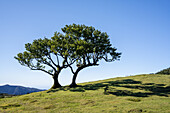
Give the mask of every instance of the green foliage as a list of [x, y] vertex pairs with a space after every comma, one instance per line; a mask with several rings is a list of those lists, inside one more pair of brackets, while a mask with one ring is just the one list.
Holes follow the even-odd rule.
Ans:
[[[33, 41], [34, 42], [25, 44], [25, 48], [26, 50], [22, 53], [18, 53], [14, 58], [19, 61], [20, 64], [24, 66], [28, 67], [32, 70], [40, 70], [53, 76], [54, 80], [54, 81], [58, 81], [58, 76], [62, 69], [69, 67], [71, 68], [72, 73], [76, 76], [77, 76], [78, 72], [83, 69], [90, 66], [95, 66], [99, 65], [98, 62], [103, 59], [107, 62], [111, 62], [117, 60], [119, 60], [121, 53], [116, 52], [117, 49], [111, 45], [109, 37], [106, 32], [102, 32], [98, 30], [91, 26], [79, 25], [74, 24], [70, 25], [66, 25], [63, 29], [62, 27], [63, 34], [58, 32], [55, 32], [53, 37], [49, 39], [46, 38], [42, 39], [41, 38]], [[52, 88], [55, 88], [60, 86], [58, 82], [55, 82]], [[77, 69], [76, 71], [73, 70], [73, 66], [71, 65], [75, 63], [76, 61]], [[74, 77], [73, 81], [74, 81], [75, 81], [76, 77], [72, 76]], [[73, 82], [73, 87], [76, 84]]]
[[76, 78], [79, 72], [80, 71], [85, 68], [91, 66], [96, 66], [100, 65], [97, 63], [101, 60], [105, 60], [107, 62], [111, 62], [117, 60], [119, 60], [121, 53], [116, 52], [117, 49], [111, 45], [109, 37], [106, 32], [102, 32], [98, 30], [91, 26], [79, 25], [74, 24], [70, 25], [66, 25], [62, 30], [66, 35], [66, 36], [71, 38], [70, 44], [71, 42], [73, 46], [74, 44], [75, 46], [75, 56], [73, 57], [77, 58], [76, 61], [77, 68], [74, 70], [72, 66], [69, 66], [73, 75], [73, 79], [71, 85], [70, 83], [70, 87], [75, 87], [77, 86], [75, 80], [76, 82]]
[[76, 54], [79, 58], [77, 61], [78, 64], [82, 66], [84, 65], [93, 64], [97, 64], [98, 61], [102, 59], [103, 59], [108, 62], [110, 62], [116, 60], [120, 58], [121, 53], [116, 52], [117, 49], [113, 47], [110, 47], [113, 45], [111, 45], [109, 37], [106, 32], [102, 32], [98, 30], [97, 31], [94, 27], [90, 26], [72, 24], [73, 25], [67, 25], [63, 28], [62, 29], [63, 32], [69, 36], [67, 37], [72, 37], [76, 42], [75, 44], [77, 49], [76, 50]]
[[[58, 60], [58, 57], [62, 57], [63, 59], [63, 66], [66, 66], [66, 61], [68, 57], [69, 54], [71, 58], [73, 56], [75, 55], [71, 54], [73, 52], [69, 49], [71, 49], [71, 47], [67, 45], [68, 41], [69, 40], [64, 39], [63, 35], [57, 34], [58, 35], [54, 34], [56, 35], [50, 39], [45, 38], [43, 39], [34, 40], [33, 43], [29, 43], [25, 44], [26, 51], [22, 52], [24, 53], [20, 53], [14, 58], [18, 60], [21, 65], [26, 66], [33, 70], [41, 70], [46, 72], [50, 74], [52, 74], [59, 66], [60, 68], [59, 60], [56, 64], [52, 58], [53, 55], [54, 57], [54, 54], [57, 58]], [[47, 66], [51, 68], [50, 70], [45, 70]]]
[[[109, 37], [106, 32], [102, 32], [98, 30], [95, 30], [95, 28], [91, 26], [90, 27], [83, 25], [78, 25], [74, 24], [72, 25], [66, 25], [62, 30], [64, 34], [58, 33], [60, 32], [55, 32], [53, 37], [50, 38], [52, 39], [46, 39], [48, 38], [34, 40], [32, 43], [29, 43], [25, 44], [25, 49], [27, 50], [15, 56], [15, 59], [17, 59], [21, 65], [26, 66], [33, 70], [41, 70], [51, 74], [56, 70], [55, 66], [59, 67], [60, 64], [58, 60], [57, 64], [52, 58], [52, 54], [53, 55], [57, 56], [57, 61], [59, 57], [63, 58], [64, 62], [63, 63], [64, 67], [68, 67], [76, 61], [77, 61], [77, 64], [82, 65], [89, 64], [91, 63], [96, 64], [99, 60], [103, 59], [106, 61], [112, 61], [117, 59], [120, 58], [120, 53], [116, 53], [116, 48], [111, 47]], [[50, 70], [46, 70], [47, 66], [51, 68]], [[108, 55], [112, 56], [109, 59]]]
[[170, 68], [166, 68], [168, 69], [164, 69], [156, 73], [157, 74], [159, 74], [170, 75]]

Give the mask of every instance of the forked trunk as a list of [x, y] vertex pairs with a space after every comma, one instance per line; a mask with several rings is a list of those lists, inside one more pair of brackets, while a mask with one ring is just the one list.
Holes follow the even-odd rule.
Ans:
[[76, 79], [78, 74], [80, 70], [84, 68], [85, 67], [79, 67], [76, 71], [73, 76], [72, 83], [71, 82], [70, 87], [77, 87], [78, 85], [76, 83]]
[[77, 87], [78, 85], [76, 83], [76, 79], [79, 72], [80, 71], [85, 68], [91, 66], [98, 66], [98, 64], [94, 63], [92, 64], [88, 64], [77, 68], [77, 69], [73, 76], [72, 83], [71, 82], [70, 87]]
[[76, 77], [77, 79], [78, 72], [73, 75], [72, 84], [71, 82], [70, 87], [76, 87], [77, 86], [76, 81]]

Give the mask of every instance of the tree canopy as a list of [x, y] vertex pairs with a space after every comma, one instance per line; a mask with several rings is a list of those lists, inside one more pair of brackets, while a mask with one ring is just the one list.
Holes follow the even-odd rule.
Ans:
[[26, 51], [25, 51], [22, 53], [17, 54], [17, 56], [15, 56], [15, 59], [17, 59], [21, 65], [28, 67], [32, 70], [39, 70], [49, 74], [50, 76], [51, 74], [54, 80], [54, 84], [52, 88], [56, 88], [61, 86], [58, 81], [58, 76], [62, 69], [66, 68], [70, 65], [74, 63], [76, 60], [76, 58], [74, 59], [71, 58], [75, 56], [74, 48], [75, 49], [74, 45], [68, 43], [71, 41], [64, 35], [63, 35], [59, 33], [57, 31], [51, 39], [47, 39], [47, 38], [35, 40], [31, 43], [29, 43], [25, 44]]
[[[34, 40], [32, 43], [28, 43], [24, 45], [26, 50], [22, 53], [16, 54], [18, 55], [14, 58], [17, 59], [21, 65], [28, 67], [32, 70], [39, 70], [44, 72], [52, 76], [54, 80], [54, 84], [52, 88], [56, 88], [61, 86], [58, 81], [58, 76], [62, 69], [70, 67], [72, 74], [73, 72], [73, 78], [72, 82], [70, 86], [76, 86], [76, 79], [79, 72], [81, 70], [87, 67], [92, 66], [96, 66], [100, 65], [98, 64], [100, 60], [104, 60], [107, 62], [113, 62], [111, 61], [119, 60], [121, 53], [116, 52], [117, 49], [111, 45], [109, 37], [106, 32], [102, 32], [98, 30], [91, 26], [79, 25], [74, 24], [70, 25], [66, 25], [63, 29], [62, 27], [63, 34], [58, 32], [55, 32], [53, 38], [52, 36], [49, 40], [48, 38]], [[77, 68], [73, 68], [73, 64], [76, 64]]]
[[63, 28], [62, 29], [63, 32], [74, 39], [74, 40], [78, 40], [79, 42], [83, 41], [85, 43], [78, 44], [80, 43], [73, 43], [77, 46], [79, 46], [76, 48], [81, 48], [79, 52], [79, 49], [76, 49], [76, 55], [78, 58], [77, 62], [76, 60], [77, 65], [77, 69], [74, 70], [70, 64], [69, 66], [73, 74], [73, 78], [71, 86], [76, 86], [76, 78], [78, 73], [83, 69], [90, 66], [97, 66], [99, 65], [98, 62], [103, 59], [104, 60], [107, 62], [111, 62], [117, 60], [119, 60], [121, 53], [116, 52], [117, 49], [114, 47], [112, 47], [112, 45], [110, 42], [109, 36], [108, 36], [106, 32], [102, 32], [98, 30], [97, 31], [94, 27], [90, 26], [71, 24], [73, 25], [67, 25]]

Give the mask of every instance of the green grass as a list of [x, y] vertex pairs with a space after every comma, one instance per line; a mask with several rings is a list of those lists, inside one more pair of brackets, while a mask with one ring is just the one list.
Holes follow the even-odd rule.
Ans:
[[28, 94], [20, 96], [16, 96], [9, 98], [0, 98], [0, 112], [8, 113], [23, 113], [21, 112], [32, 113], [103, 113], [101, 112], [108, 113], [142, 113], [140, 112], [149, 113], [170, 113], [170, 76], [166, 75], [136, 75], [138, 76], [121, 77], [98, 81], [79, 84], [79, 87], [75, 88], [70, 88], [66, 86], [62, 88], [59, 88], [54, 90], [50, 90]]

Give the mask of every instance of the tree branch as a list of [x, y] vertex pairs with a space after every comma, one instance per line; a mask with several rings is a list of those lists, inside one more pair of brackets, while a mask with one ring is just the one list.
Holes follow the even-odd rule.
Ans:
[[65, 68], [69, 66], [65, 65], [66, 61], [67, 63], [67, 59], [66, 57], [62, 63], [62, 66], [61, 67]]
[[102, 58], [107, 62], [112, 62], [113, 60], [114, 59], [110, 59], [103, 57]]
[[75, 74], [75, 73], [72, 67], [69, 65], [70, 68], [72, 73]]
[[75, 73], [72, 67], [70, 66], [73, 64], [69, 64], [67, 60], [67, 64], [69, 68], [70, 68], [72, 73], [74, 74]]
[[86, 54], [88, 64], [90, 64], [89, 55]]
[[77, 73], [84, 68], [91, 66], [98, 66], [100, 64], [93, 63], [89, 63], [91, 64], [83, 65], [77, 68], [75, 72], [72, 71], [73, 74]]
[[[47, 65], [53, 69], [55, 70], [53, 71], [56, 71], [56, 67], [55, 69], [49, 62], [43, 60], [43, 58], [41, 58], [42, 63]], [[39, 62], [37, 58], [36, 57], [37, 62]]]
[[36, 68], [38, 69], [29, 68], [32, 70], [40, 70], [46, 73], [51, 75], [52, 76], [54, 75], [52, 74], [47, 71], [43, 69], [38, 68], [40, 69]]
[[48, 60], [49, 58], [50, 60], [53, 64], [54, 65], [57, 67], [59, 67], [59, 63], [58, 65], [55, 63], [54, 62], [52, 59], [50, 53], [48, 58], [47, 56]]
[[83, 55], [83, 65], [86, 65], [85, 55], [84, 57]]
[[95, 63], [97, 63], [99, 59], [98, 56], [99, 56], [98, 52], [95, 56]]
[[56, 55], [57, 59], [57, 62], [59, 66], [59, 60], [58, 55]]

